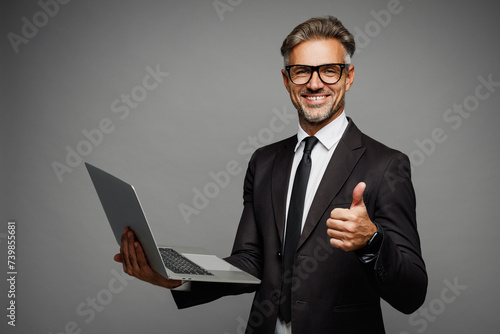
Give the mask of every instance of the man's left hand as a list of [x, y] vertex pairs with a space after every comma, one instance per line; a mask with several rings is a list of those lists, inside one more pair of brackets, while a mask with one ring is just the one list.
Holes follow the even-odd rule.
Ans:
[[331, 211], [330, 217], [325, 224], [328, 226], [327, 234], [331, 237], [330, 242], [332, 246], [339, 248], [345, 251], [355, 251], [365, 246], [369, 240], [377, 230], [376, 226], [369, 218], [363, 199], [363, 195], [366, 185], [364, 182], [359, 182], [353, 191], [353, 201], [349, 209], [337, 208]]
[[171, 280], [166, 278], [151, 268], [148, 263], [145, 254], [141, 245], [136, 239], [133, 231], [126, 227], [122, 235], [121, 240], [120, 252], [114, 256], [114, 261], [122, 263], [124, 272], [143, 281], [170, 289], [177, 287], [182, 284], [180, 280]]

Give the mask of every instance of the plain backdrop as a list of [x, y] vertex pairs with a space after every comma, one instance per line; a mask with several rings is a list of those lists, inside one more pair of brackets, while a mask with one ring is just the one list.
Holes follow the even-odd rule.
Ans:
[[498, 331], [499, 223], [499, 122], [500, 82], [498, 4], [493, 1], [362, 0], [358, 1], [296, 0], [252, 1], [248, 0], [140, 1], [40, 1], [4, 1], [0, 12], [2, 25], [1, 60], [1, 104], [0, 277], [7, 277], [7, 221], [16, 220], [16, 327], [7, 325], [8, 287], [6, 279], [0, 279], [0, 332], [5, 333], [240, 333], [248, 316], [252, 295], [227, 297], [209, 304], [178, 311], [168, 291], [120, 276], [123, 268], [111, 258], [119, 250], [83, 162], [88, 161], [135, 185], [156, 238], [162, 243], [200, 245], [223, 257], [230, 252], [242, 208], [242, 185], [248, 159], [255, 148], [293, 135], [297, 128], [296, 113], [282, 84], [280, 47], [284, 37], [298, 24], [313, 16], [336, 15], [356, 36], [359, 48], [352, 61], [356, 71], [355, 83], [347, 95], [346, 112], [366, 134], [411, 156], [418, 208], [418, 225], [429, 276], [428, 296], [422, 308], [408, 317], [383, 304], [387, 333], [490, 333]]

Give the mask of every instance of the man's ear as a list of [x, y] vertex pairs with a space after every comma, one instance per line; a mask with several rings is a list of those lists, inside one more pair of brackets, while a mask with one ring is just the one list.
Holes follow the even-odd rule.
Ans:
[[284, 69], [281, 69], [281, 71], [283, 78], [284, 85], [288, 92], [290, 92], [289, 82], [288, 77]]
[[349, 65], [349, 70], [347, 74], [346, 83], [346, 93], [350, 89], [354, 81], [355, 74], [355, 70], [353, 65]]

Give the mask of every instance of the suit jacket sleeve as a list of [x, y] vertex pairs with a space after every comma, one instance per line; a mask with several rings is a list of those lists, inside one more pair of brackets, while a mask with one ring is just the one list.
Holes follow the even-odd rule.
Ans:
[[372, 220], [381, 225], [383, 229], [384, 238], [377, 259], [365, 266], [366, 273], [373, 281], [381, 297], [395, 308], [404, 313], [408, 314], [413, 312], [421, 306], [425, 298], [428, 281], [424, 262], [421, 256], [420, 242], [416, 222], [416, 201], [410, 175], [410, 164], [406, 155], [398, 152], [389, 162], [374, 192], [367, 195], [374, 197], [368, 200]]

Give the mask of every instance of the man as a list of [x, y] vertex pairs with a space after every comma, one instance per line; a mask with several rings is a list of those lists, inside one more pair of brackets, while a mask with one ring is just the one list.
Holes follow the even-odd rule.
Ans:
[[[227, 261], [261, 279], [260, 286], [229, 284], [197, 283], [179, 288], [190, 291], [172, 291], [177, 305], [182, 308], [211, 301], [222, 296], [256, 291], [247, 327], [247, 333], [349, 333], [385, 333], [380, 305], [380, 297], [400, 311], [408, 314], [416, 310], [424, 302], [427, 286], [427, 277], [416, 226], [414, 190], [410, 178], [410, 164], [406, 156], [377, 142], [361, 133], [344, 111], [344, 96], [354, 83], [355, 71], [349, 61], [355, 50], [354, 37], [335, 17], [310, 19], [296, 27], [284, 41], [281, 50], [286, 65], [282, 72], [284, 84], [298, 113], [299, 127], [297, 135], [257, 150], [250, 160], [244, 184], [244, 208], [231, 255]], [[169, 288], [177, 288], [182, 282], [168, 280], [151, 270], [132, 231], [126, 230], [122, 238], [121, 253], [114, 258], [123, 264], [125, 272], [145, 281]]]

